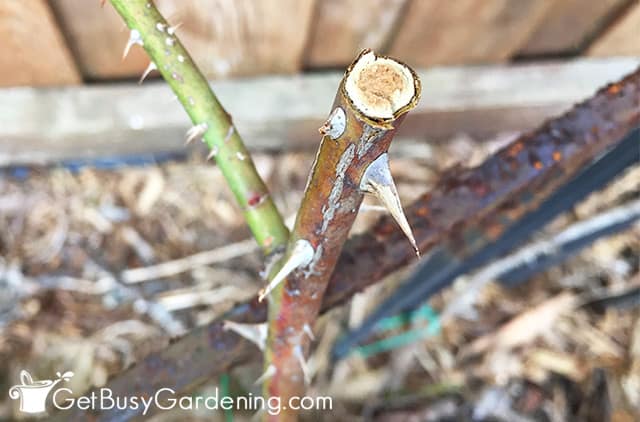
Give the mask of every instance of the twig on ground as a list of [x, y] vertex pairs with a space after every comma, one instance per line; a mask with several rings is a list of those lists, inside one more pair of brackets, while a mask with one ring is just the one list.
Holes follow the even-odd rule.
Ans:
[[257, 249], [255, 241], [249, 239], [227, 245], [211, 250], [198, 253], [185, 257], [160, 263], [160, 264], [137, 268], [124, 270], [121, 274], [122, 281], [128, 284], [137, 283], [172, 276], [195, 269], [195, 268], [223, 262], [254, 252]]

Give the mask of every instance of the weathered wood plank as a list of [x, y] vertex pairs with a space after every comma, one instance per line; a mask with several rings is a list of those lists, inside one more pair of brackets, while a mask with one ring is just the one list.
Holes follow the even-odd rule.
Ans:
[[640, 55], [640, 0], [635, 0], [632, 5], [623, 16], [618, 19], [600, 38], [596, 40], [588, 50], [588, 54], [594, 56], [608, 57], [615, 56], [636, 56]]
[[[308, 31], [315, 0], [156, 0], [156, 5], [173, 25], [181, 24], [177, 33], [204, 73], [210, 78], [267, 73], [287, 73], [297, 71], [302, 64], [305, 35]], [[132, 49], [131, 56], [122, 62], [121, 57], [128, 35], [120, 19], [109, 3], [100, 9], [98, 0], [51, 0], [87, 76], [94, 78], [137, 77], [143, 72], [149, 62], [144, 53], [137, 48]]]
[[[71, 159], [182, 150], [188, 118], [164, 83], [155, 82], [140, 86], [133, 84], [38, 90], [22, 88], [0, 90], [0, 165], [43, 163]], [[491, 66], [435, 68], [420, 73], [424, 89], [423, 98], [418, 107], [406, 119], [397, 139], [437, 141], [461, 132], [480, 138], [502, 132], [524, 130], [539, 125], [542, 120], [558, 113], [591, 94], [599, 87], [636, 69], [640, 59], [583, 59], [571, 62], [513, 66]], [[278, 77], [214, 82], [214, 88], [251, 149], [314, 149], [320, 140], [317, 130], [328, 114], [341, 73], [290, 77]]]
[[132, 47], [125, 60], [122, 59], [123, 51], [129, 36], [126, 26], [108, 1], [102, 8], [98, 0], [50, 0], [50, 4], [58, 17], [61, 27], [69, 41], [69, 45], [78, 61], [78, 65], [84, 76], [90, 79], [131, 77], [139, 74], [148, 66], [149, 60], [145, 52], [137, 46]]
[[554, 0], [433, 0], [427, 1], [411, 0], [404, 20], [391, 46], [390, 52], [392, 56], [405, 58], [410, 65], [429, 66], [440, 64], [484, 63], [506, 60], [525, 42], [544, 17]]
[[44, 0], [5, 0], [0, 3], [0, 38], [1, 42], [0, 55], [0, 86], [10, 86], [29, 85], [34, 86], [74, 84], [80, 82], [80, 77], [70, 53], [47, 5]]
[[307, 56], [305, 62], [308, 67], [337, 67], [349, 64], [362, 48], [370, 48], [377, 51], [383, 49], [388, 41], [394, 26], [407, 0], [323, 0], [318, 2], [316, 14], [309, 38], [309, 44]]
[[577, 53], [595, 32], [623, 7], [628, 4], [630, 0], [556, 0], [546, 14], [543, 20], [517, 54], [521, 56], [540, 56], [544, 54], [564, 54]]

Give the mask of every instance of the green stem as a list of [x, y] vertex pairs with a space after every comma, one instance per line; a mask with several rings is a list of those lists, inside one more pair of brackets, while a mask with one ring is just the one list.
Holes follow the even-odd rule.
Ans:
[[232, 121], [230, 116], [221, 105], [205, 79], [180, 41], [151, 1], [147, 0], [110, 0], [114, 7], [132, 31], [137, 31], [143, 43], [144, 48], [187, 112], [194, 125], [201, 125], [206, 128], [203, 139], [215, 155], [216, 162], [228, 183], [256, 240], [262, 248], [265, 254], [269, 254], [277, 247], [285, 244], [288, 238], [288, 231], [281, 216], [275, 206], [264, 183], [256, 171], [253, 161]]

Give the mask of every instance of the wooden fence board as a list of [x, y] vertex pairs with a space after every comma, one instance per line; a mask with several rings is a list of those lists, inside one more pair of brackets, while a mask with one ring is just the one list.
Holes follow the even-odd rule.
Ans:
[[408, 63], [423, 66], [429, 66], [437, 64], [484, 63], [507, 60], [525, 42], [544, 17], [554, 0], [433, 0], [427, 1], [411, 0], [406, 15], [392, 44], [390, 52], [393, 56], [405, 58]]
[[599, 38], [592, 44], [588, 51], [588, 55], [599, 56], [640, 56], [640, 1], [635, 0], [633, 5], [628, 10], [625, 15], [620, 18]]
[[[67, 159], [104, 157], [149, 152], [182, 151], [188, 119], [166, 84], [158, 81], [139, 86], [135, 83], [59, 89], [16, 88], [0, 90], [0, 166], [54, 162]], [[419, 72], [424, 88], [423, 97], [418, 107], [409, 114], [398, 136], [398, 140], [439, 141], [464, 131], [477, 138], [528, 129], [539, 125], [541, 121], [568, 108], [574, 103], [590, 95], [599, 87], [635, 70], [640, 60], [628, 58], [624, 59], [582, 59], [577, 61], [513, 66], [444, 67]], [[233, 116], [235, 123], [250, 149], [315, 149], [320, 141], [317, 129], [326, 118], [342, 74], [336, 73], [290, 77], [274, 77], [215, 82], [213, 86], [221, 101]]]
[[98, 0], [50, 0], [51, 7], [56, 11], [61, 26], [78, 61], [79, 66], [84, 76], [90, 79], [131, 77], [138, 75], [145, 69], [149, 62], [148, 56], [140, 47], [134, 46], [124, 61], [122, 57], [123, 51], [129, 36], [126, 26], [111, 4], [107, 1], [102, 8]]
[[52, 14], [44, 0], [2, 0], [0, 4], [0, 86], [7, 86], [30, 85], [34, 86], [75, 84], [80, 82], [80, 77], [71, 55], [57, 26]]
[[540, 56], [544, 54], [564, 54], [577, 53], [595, 32], [614, 14], [630, 2], [628, 0], [556, 0], [553, 4], [543, 20], [526, 43], [520, 50], [518, 54], [522, 56]]
[[[304, 47], [314, 5], [314, 0], [156, 0], [156, 5], [171, 24], [182, 23], [177, 33], [204, 73], [210, 77], [218, 77], [293, 72], [301, 67]], [[149, 63], [144, 53], [137, 48], [132, 49], [131, 55], [122, 64], [121, 55], [128, 36], [121, 21], [109, 3], [102, 10], [97, 1], [79, 0], [52, 0], [66, 31], [87, 75], [93, 78], [138, 77]]]
[[306, 65], [310, 67], [334, 67], [343, 66], [350, 63], [359, 51], [364, 48], [369, 48], [380, 51], [384, 48], [407, 0], [323, 0], [318, 2], [316, 14], [309, 38], [309, 46], [306, 61]]

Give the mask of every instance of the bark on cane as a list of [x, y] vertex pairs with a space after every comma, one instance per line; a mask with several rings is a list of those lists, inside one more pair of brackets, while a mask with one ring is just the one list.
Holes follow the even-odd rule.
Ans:
[[[288, 245], [285, 261], [294, 260], [301, 263], [269, 295], [269, 333], [265, 355], [265, 369], [270, 369], [273, 374], [265, 383], [265, 395], [278, 396], [285, 404], [291, 397], [304, 395], [306, 371], [304, 359], [309, 345], [309, 332], [319, 312], [324, 292], [363, 198], [362, 179], [370, 165], [387, 152], [394, 135], [407, 112], [416, 105], [420, 94], [420, 83], [415, 73], [405, 65], [364, 50], [347, 70], [338, 90], [329, 118], [320, 130], [323, 136]], [[276, 417], [266, 415], [269, 420], [295, 420], [295, 410], [287, 409]], [[291, 256], [307, 252], [307, 257]]]

